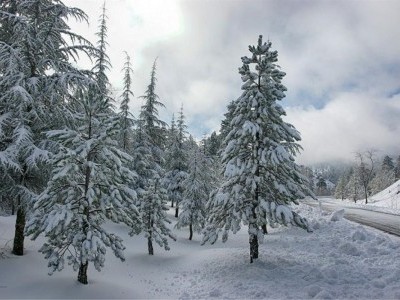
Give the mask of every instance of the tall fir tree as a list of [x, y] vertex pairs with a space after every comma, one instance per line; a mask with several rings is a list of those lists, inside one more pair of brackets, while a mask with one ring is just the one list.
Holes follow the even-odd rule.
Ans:
[[219, 150], [221, 146], [221, 136], [217, 135], [216, 131], [212, 132], [210, 136], [207, 140], [207, 146], [205, 150], [206, 150], [207, 154], [213, 157], [217, 157], [218, 155]]
[[248, 229], [250, 248], [250, 262], [258, 258], [258, 248], [259, 240], [263, 235], [260, 227], [268, 223], [292, 224], [308, 229], [308, 222], [293, 211], [289, 205], [298, 203], [297, 199], [302, 198], [311, 193], [306, 185], [306, 180], [293, 160], [300, 148], [296, 141], [300, 141], [300, 136], [293, 126], [281, 120], [286, 113], [277, 102], [284, 98], [286, 89], [281, 82], [285, 74], [277, 66], [277, 51], [271, 51], [271, 42], [263, 43], [260, 35], [257, 46], [250, 46], [251, 57], [242, 57], [243, 66], [239, 70], [243, 83], [242, 88], [243, 92], [240, 98], [234, 102], [235, 108], [231, 124], [232, 128], [224, 142], [226, 146], [222, 154], [222, 160], [224, 167], [224, 177], [222, 185], [215, 191], [207, 207], [209, 224], [204, 232], [203, 243], [208, 242], [214, 243], [222, 231], [222, 241], [227, 241], [229, 230], [235, 233], [242, 227], [242, 222], [248, 225]]
[[13, 33], [13, 28], [14, 28], [12, 20], [13, 18], [9, 18], [9, 16], [13, 16], [16, 14], [17, 10], [17, 0], [2, 0], [0, 3], [0, 9], [2, 16], [1, 14], [0, 21], [0, 41], [7, 44], [11, 44], [11, 41]]
[[174, 164], [174, 153], [173, 149], [176, 142], [177, 136], [177, 132], [175, 118], [175, 114], [173, 114], [172, 117], [171, 121], [171, 125], [169, 127], [167, 138], [166, 140], [165, 159], [164, 167], [166, 171], [166, 173], [163, 180], [163, 183], [168, 193], [168, 198], [171, 204], [171, 207], [174, 207], [175, 204], [172, 189], [169, 189], [171, 181], [173, 180], [174, 176], [173, 172], [168, 171], [173, 168]]
[[129, 112], [129, 104], [131, 99], [134, 95], [131, 88], [132, 82], [131, 75], [133, 71], [131, 66], [130, 57], [127, 52], [125, 52], [126, 58], [124, 65], [123, 72], [124, 72], [123, 85], [122, 100], [120, 106], [120, 114], [119, 112], [121, 126], [120, 141], [121, 146], [123, 150], [129, 152], [129, 149], [133, 141], [133, 134], [132, 129], [134, 125], [133, 115]]
[[178, 120], [176, 122], [176, 130], [168, 149], [168, 170], [165, 177], [165, 182], [171, 203], [175, 203], [175, 217], [178, 218], [179, 212], [179, 205], [182, 200], [184, 191], [184, 186], [183, 181], [188, 177], [187, 168], [188, 159], [187, 154], [187, 149], [185, 149], [186, 131], [187, 126], [184, 121], [183, 107], [181, 107]]
[[[98, 51], [95, 57], [95, 64], [93, 70], [96, 75], [96, 82], [98, 86], [98, 90], [99, 94], [95, 94], [99, 98], [98, 102], [108, 102], [111, 100], [108, 96], [109, 90], [109, 81], [106, 72], [110, 70], [111, 66], [110, 60], [107, 54], [106, 49], [108, 45], [107, 40], [107, 33], [108, 29], [107, 24], [107, 19], [105, 3], [104, 1], [102, 8], [102, 12], [99, 18], [98, 23], [99, 21], [98, 30], [95, 35], [98, 37], [97, 43], [97, 47]], [[112, 105], [108, 105], [108, 109], [112, 109]]]
[[116, 235], [108, 232], [103, 226], [107, 220], [117, 223], [123, 223], [140, 231], [140, 217], [135, 205], [136, 192], [127, 184], [136, 180], [137, 175], [126, 166], [132, 159], [129, 155], [120, 150], [118, 143], [118, 135], [120, 131], [118, 115], [113, 114], [107, 88], [108, 83], [105, 66], [110, 65], [104, 47], [106, 36], [105, 9], [103, 5], [100, 32], [100, 45], [96, 55], [94, 70], [96, 82], [85, 89], [76, 89], [75, 96], [67, 105], [71, 118], [64, 129], [50, 131], [46, 135], [56, 142], [57, 150], [51, 162], [54, 167], [46, 189], [40, 195], [34, 206], [35, 212], [27, 226], [27, 232], [34, 240], [42, 233], [46, 236], [46, 241], [40, 250], [48, 260], [49, 274], [64, 269], [65, 255], [68, 263], [73, 265], [74, 270], [78, 272], [78, 281], [83, 284], [88, 284], [87, 272], [90, 261], [98, 271], [104, 266], [106, 247], [110, 247], [119, 259], [124, 260], [122, 239]]
[[396, 160], [396, 163], [394, 169], [395, 175], [395, 179], [398, 180], [400, 179], [400, 155], [399, 155]]
[[227, 144], [224, 144], [224, 141], [226, 141], [226, 138], [233, 127], [232, 127], [231, 123], [234, 116], [235, 108], [236, 110], [236, 105], [235, 101], [231, 101], [227, 106], [227, 111], [224, 115], [224, 119], [221, 122], [220, 131], [220, 135], [221, 145], [220, 143], [221, 150], [225, 148]]
[[135, 167], [138, 171], [139, 175], [139, 193], [138, 206], [142, 222], [142, 229], [148, 242], [148, 252], [150, 256], [154, 254], [153, 240], [166, 250], [169, 250], [168, 238], [176, 239], [166, 224], [170, 222], [166, 216], [167, 206], [167, 192], [162, 184], [162, 179], [164, 175], [163, 162], [163, 153], [162, 146], [164, 139], [164, 131], [163, 126], [165, 123], [158, 118], [158, 107], [165, 107], [159, 100], [159, 96], [155, 93], [156, 83], [156, 62], [155, 60], [151, 74], [150, 83], [144, 95], [141, 97], [145, 102], [141, 109], [137, 133], [139, 135], [136, 139], [134, 152], [135, 158]]
[[204, 227], [206, 219], [206, 210], [205, 208], [208, 200], [209, 194], [213, 184], [212, 169], [211, 162], [201, 148], [199, 148], [192, 138], [192, 142], [189, 151], [190, 155], [189, 158], [188, 177], [183, 181], [184, 191], [181, 206], [181, 211], [176, 224], [176, 228], [189, 227], [189, 240], [192, 240], [194, 231], [200, 233]]
[[118, 118], [109, 114], [106, 102], [98, 103], [98, 97], [83, 97], [71, 106], [71, 110], [75, 116], [74, 126], [60, 130], [50, 131], [47, 136], [57, 142], [59, 149], [51, 161], [55, 166], [46, 189], [39, 197], [34, 207], [35, 213], [27, 227], [27, 233], [32, 235], [35, 240], [41, 233], [45, 234], [47, 240], [40, 250], [49, 261], [50, 275], [55, 271], [60, 271], [64, 268], [65, 254], [68, 263], [73, 265], [75, 271], [79, 270], [78, 275], [78, 281], [84, 284], [88, 284], [87, 273], [89, 262], [92, 262], [98, 271], [104, 266], [106, 247], [110, 247], [119, 259], [124, 260], [122, 239], [116, 235], [108, 232], [103, 226], [107, 220], [117, 223], [123, 223], [131, 228], [140, 229], [140, 218], [135, 204], [136, 200], [136, 192], [127, 184], [136, 181], [137, 174], [131, 171], [127, 166], [132, 159], [129, 155], [120, 150], [118, 145], [119, 123]]
[[381, 168], [383, 169], [390, 170], [394, 170], [395, 166], [394, 165], [393, 160], [390, 156], [386, 155], [385, 156], [383, 159]]
[[68, 113], [65, 109], [65, 103], [72, 97], [71, 92], [74, 88], [86, 86], [90, 83], [87, 72], [79, 70], [71, 64], [70, 59], [77, 59], [79, 52], [85, 52], [90, 55], [95, 51], [90, 43], [81, 36], [71, 31], [66, 21], [70, 17], [80, 20], [86, 20], [86, 15], [79, 9], [65, 6], [61, 1], [48, 0], [16, 1], [8, 0], [1, 3], [0, 19], [2, 23], [1, 30], [7, 40], [3, 40], [3, 34], [0, 43], [0, 68], [1, 72], [0, 81], [0, 135], [1, 139], [0, 164], [9, 186], [1, 191], [13, 198], [17, 206], [17, 215], [13, 251], [17, 255], [23, 255], [24, 245], [24, 233], [26, 214], [30, 205], [34, 203], [39, 193], [44, 189], [50, 169], [49, 162], [49, 147], [44, 131], [59, 128], [63, 124]]

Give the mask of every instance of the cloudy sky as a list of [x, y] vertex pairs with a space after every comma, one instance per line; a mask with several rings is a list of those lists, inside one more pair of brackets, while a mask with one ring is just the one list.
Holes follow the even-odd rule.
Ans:
[[[241, 82], [237, 71], [241, 64], [240, 57], [248, 54], [248, 45], [256, 43], [259, 34], [270, 40], [279, 54], [279, 63], [286, 75], [284, 83], [288, 89], [287, 96], [281, 103], [287, 112], [286, 121], [293, 124], [301, 132], [304, 151], [298, 157], [299, 162], [307, 164], [336, 160], [352, 160], [356, 151], [374, 148], [382, 154], [400, 155], [400, 1], [395, 0], [355, 1], [311, 1], [287, 0], [279, 1], [237, 0], [107, 0], [109, 57], [113, 66], [109, 78], [117, 93], [121, 90], [122, 69], [124, 60], [123, 51], [127, 51], [133, 59], [134, 81], [133, 88], [136, 97], [142, 95], [148, 83], [152, 62], [158, 56], [158, 93], [166, 108], [160, 115], [168, 123], [173, 113], [183, 106], [190, 132], [198, 137], [219, 129], [219, 125], [228, 102], [239, 97]], [[90, 25], [70, 23], [74, 29], [93, 41], [103, 0], [64, 0], [66, 4], [83, 9], [89, 16]], [[131, 111], [135, 114], [142, 103], [140, 99], [134, 98]]]

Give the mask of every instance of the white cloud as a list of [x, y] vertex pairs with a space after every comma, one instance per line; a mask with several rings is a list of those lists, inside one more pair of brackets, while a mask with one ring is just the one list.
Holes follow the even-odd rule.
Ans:
[[287, 114], [286, 120], [292, 124], [301, 132], [302, 138], [301, 144], [304, 149], [298, 159], [300, 163], [309, 164], [330, 160], [353, 160], [355, 152], [370, 149], [376, 149], [388, 154], [400, 154], [400, 146], [397, 135], [400, 131], [400, 124], [398, 120], [400, 113], [400, 97], [381, 99], [362, 93], [343, 93], [331, 101], [322, 109], [295, 107], [286, 108]]

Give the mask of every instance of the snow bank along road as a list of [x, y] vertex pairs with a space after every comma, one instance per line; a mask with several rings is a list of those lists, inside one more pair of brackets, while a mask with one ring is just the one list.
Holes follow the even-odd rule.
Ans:
[[[349, 220], [378, 229], [391, 234], [398, 236], [400, 236], [400, 216], [388, 213], [372, 211], [360, 208], [346, 206], [331, 198], [320, 198], [319, 201], [321, 204], [321, 208], [327, 211], [331, 212], [335, 211], [339, 209], [344, 209], [344, 217]], [[302, 202], [311, 206], [318, 207], [319, 203], [315, 200], [307, 199]]]

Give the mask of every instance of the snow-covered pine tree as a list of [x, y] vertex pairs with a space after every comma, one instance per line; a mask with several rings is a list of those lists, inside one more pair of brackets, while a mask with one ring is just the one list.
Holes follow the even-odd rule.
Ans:
[[395, 166], [394, 165], [393, 160], [390, 156], [386, 155], [385, 156], [383, 159], [381, 168], [383, 169], [390, 170], [394, 170]]
[[70, 99], [73, 88], [87, 85], [89, 81], [86, 73], [77, 69], [70, 63], [70, 59], [76, 59], [79, 52], [93, 53], [93, 48], [89, 42], [79, 35], [71, 31], [65, 20], [71, 17], [80, 20], [86, 20], [86, 15], [79, 9], [65, 6], [61, 1], [49, 0], [1, 1], [0, 19], [2, 23], [2, 30], [7, 30], [7, 41], [1, 38], [0, 45], [0, 135], [1, 139], [0, 158], [1, 168], [10, 184], [3, 191], [13, 198], [17, 206], [17, 214], [13, 253], [22, 256], [24, 247], [24, 235], [25, 219], [29, 204], [33, 203], [38, 195], [45, 187], [49, 170], [49, 154], [45, 135], [43, 134], [46, 130], [58, 128], [64, 123], [65, 117], [68, 113], [64, 111], [65, 103]]
[[217, 157], [218, 155], [219, 150], [221, 146], [221, 136], [217, 135], [216, 131], [212, 132], [210, 136], [205, 140], [207, 144], [204, 150], [212, 157]]
[[[148, 249], [149, 255], [154, 255], [153, 240], [166, 250], [170, 249], [168, 243], [168, 237], [174, 240], [176, 239], [165, 223], [170, 223], [167, 217], [167, 192], [161, 183], [164, 175], [164, 171], [162, 167], [163, 161], [163, 152], [161, 148], [163, 141], [164, 130], [163, 128], [164, 122], [159, 119], [158, 114], [158, 107], [164, 107], [155, 91], [156, 85], [156, 60], [152, 69], [150, 83], [146, 90], [145, 95], [141, 97], [145, 102], [141, 109], [138, 122], [137, 136], [135, 140], [134, 155], [134, 164], [139, 176], [138, 183], [138, 199], [137, 204], [140, 214], [142, 222], [142, 229], [148, 242]], [[133, 230], [132, 234], [137, 233]]]
[[315, 182], [314, 184], [315, 178], [314, 173], [312, 169], [311, 168], [307, 166], [301, 165], [300, 168], [301, 172], [307, 179], [307, 185], [310, 190], [314, 192], [315, 186]]
[[64, 267], [65, 255], [69, 264], [72, 264], [75, 271], [79, 269], [78, 281], [87, 285], [87, 271], [89, 262], [93, 262], [95, 267], [98, 271], [104, 266], [106, 247], [110, 247], [118, 258], [124, 261], [122, 239], [116, 235], [108, 232], [104, 227], [105, 220], [109, 220], [116, 223], [124, 223], [131, 228], [140, 228], [140, 218], [135, 205], [136, 192], [127, 185], [136, 180], [136, 174], [125, 166], [133, 159], [120, 150], [118, 144], [119, 120], [107, 113], [108, 106], [105, 102], [97, 103], [98, 97], [90, 97], [86, 96], [72, 104], [71, 110], [75, 116], [75, 126], [61, 130], [49, 131], [48, 136], [58, 143], [59, 149], [52, 161], [55, 166], [46, 190], [39, 197], [34, 207], [36, 211], [27, 226], [27, 233], [32, 235], [35, 240], [39, 234], [44, 233], [47, 239], [40, 250], [49, 261], [50, 275], [55, 271], [61, 271]]
[[346, 172], [340, 176], [340, 177], [337, 183], [335, 191], [335, 198], [338, 199], [344, 200], [348, 194], [348, 189], [347, 185], [349, 181], [349, 174]]
[[400, 155], [399, 155], [396, 160], [396, 163], [394, 169], [395, 175], [395, 179], [398, 180], [400, 179]]
[[[96, 82], [98, 86], [98, 90], [100, 93], [96, 96], [100, 98], [98, 101], [102, 104], [104, 101], [108, 102], [113, 99], [108, 97], [109, 87], [109, 81], [106, 72], [110, 70], [111, 66], [110, 60], [108, 56], [106, 50], [107, 44], [107, 30], [108, 32], [107, 23], [107, 19], [105, 3], [104, 1], [102, 8], [102, 12], [99, 18], [98, 32], [96, 32], [96, 36], [98, 37], [97, 46], [98, 53], [95, 57], [95, 64], [93, 70], [96, 75]], [[106, 109], [112, 109], [111, 105]]]
[[2, 16], [0, 18], [0, 41], [5, 43], [10, 44], [11, 39], [13, 32], [13, 25], [10, 19], [3, 14], [7, 14], [14, 15], [17, 11], [17, 1], [15, 0], [2, 0], [0, 3], [0, 11], [2, 12]]
[[[106, 59], [105, 48], [100, 47], [96, 54], [98, 55], [94, 69], [97, 82], [86, 89], [75, 89], [75, 97], [68, 101], [67, 106], [71, 118], [64, 129], [50, 131], [46, 135], [57, 143], [58, 150], [50, 161], [54, 167], [46, 189], [40, 195], [34, 206], [34, 214], [27, 225], [27, 232], [35, 240], [42, 232], [47, 239], [40, 250], [48, 260], [49, 274], [63, 269], [66, 259], [78, 273], [78, 281], [87, 285], [87, 270], [90, 261], [98, 271], [104, 266], [106, 247], [110, 247], [119, 259], [124, 260], [122, 239], [116, 235], [108, 232], [103, 225], [108, 220], [118, 223], [123, 223], [140, 231], [140, 217], [135, 205], [136, 193], [128, 184], [136, 181], [136, 174], [125, 166], [133, 159], [119, 149], [118, 141], [120, 129], [118, 116], [112, 113], [111, 105], [107, 93], [107, 80], [103, 64], [110, 64]], [[103, 6], [103, 20], [105, 19]], [[105, 39], [104, 34], [101, 39]]]
[[377, 172], [374, 177], [371, 181], [369, 185], [370, 190], [372, 195], [373, 195], [385, 189], [391, 185], [396, 181], [395, 178], [395, 169], [393, 161], [390, 157], [386, 155], [383, 159], [382, 162], [381, 167]]
[[391, 185], [395, 182], [395, 174], [393, 170], [389, 170], [386, 168], [382, 168], [377, 172], [375, 176], [371, 181], [369, 186], [371, 193], [371, 195], [373, 195], [380, 192], [385, 189]]
[[177, 137], [176, 138], [177, 133], [176, 128], [175, 116], [173, 113], [171, 121], [171, 124], [169, 128], [167, 137], [166, 141], [165, 158], [164, 168], [166, 171], [165, 175], [163, 179], [163, 183], [168, 193], [168, 198], [171, 204], [171, 207], [174, 207], [175, 201], [174, 203], [174, 198], [172, 192], [168, 188], [174, 177], [174, 173], [172, 172], [167, 171], [171, 169], [172, 169], [174, 165], [174, 154], [173, 147], [176, 141]]
[[124, 74], [123, 83], [123, 92], [121, 97], [122, 99], [120, 106], [120, 114], [119, 112], [120, 120], [121, 132], [120, 143], [122, 148], [125, 152], [129, 152], [129, 149], [132, 143], [132, 134], [133, 134], [132, 130], [134, 123], [133, 117], [129, 110], [129, 106], [130, 98], [134, 96], [134, 95], [131, 89], [132, 82], [131, 75], [133, 72], [131, 65], [130, 58], [127, 52], [125, 52], [126, 58], [123, 69]]
[[294, 157], [301, 147], [295, 142], [300, 141], [300, 136], [293, 126], [283, 121], [282, 116], [286, 114], [283, 108], [276, 102], [284, 98], [286, 89], [281, 82], [285, 74], [279, 70], [277, 63], [277, 51], [271, 51], [271, 42], [263, 43], [260, 35], [257, 46], [250, 46], [251, 57], [242, 57], [243, 66], [239, 70], [243, 83], [242, 88], [243, 92], [241, 96], [235, 103], [234, 117], [231, 122], [232, 129], [225, 140], [226, 147], [223, 152], [222, 161], [225, 169], [223, 183], [213, 194], [207, 208], [208, 214], [208, 225], [204, 232], [203, 243], [208, 242], [214, 243], [222, 231], [222, 241], [227, 241], [229, 231], [236, 233], [242, 227], [242, 222], [248, 226], [250, 249], [250, 263], [258, 257], [258, 243], [263, 234], [259, 227], [269, 223], [293, 224], [308, 230], [308, 222], [292, 210], [289, 204], [296, 204], [298, 199], [313, 194], [306, 186], [306, 179], [300, 172], [299, 168], [294, 161]]
[[188, 159], [187, 156], [187, 149], [185, 149], [186, 131], [187, 126], [184, 121], [183, 107], [181, 107], [178, 120], [176, 122], [176, 133], [172, 136], [172, 140], [170, 146], [168, 150], [168, 170], [165, 177], [165, 182], [171, 203], [175, 202], [175, 217], [178, 218], [179, 212], [179, 205], [182, 199], [184, 191], [184, 187], [183, 182], [188, 177], [187, 168]]
[[189, 226], [189, 240], [192, 240], [193, 232], [198, 232], [199, 234], [204, 227], [206, 219], [206, 212], [205, 208], [208, 200], [209, 194], [213, 184], [214, 183], [212, 175], [211, 162], [202, 150], [196, 144], [192, 138], [192, 142], [189, 150], [190, 156], [189, 155], [188, 177], [183, 181], [184, 191], [181, 206], [181, 212], [179, 215], [176, 227], [180, 228]]
[[321, 196], [325, 196], [327, 192], [327, 185], [326, 180], [322, 175], [318, 175], [316, 182], [316, 195]]
[[226, 139], [227, 136], [232, 129], [232, 127], [231, 123], [234, 116], [235, 108], [236, 110], [236, 105], [235, 101], [231, 101], [227, 106], [227, 111], [224, 115], [224, 119], [221, 121], [220, 132], [221, 146], [220, 144], [221, 149], [224, 149], [227, 145], [223, 144]]
[[[0, 182], [3, 184], [0, 184], [0, 208], [8, 212], [11, 208], [11, 213], [14, 214], [15, 212], [15, 207], [13, 199], [7, 196], [7, 192], [6, 191], [9, 187], [14, 185], [14, 181], [10, 173], [12, 172], [8, 172], [5, 163], [7, 158], [5, 156], [3, 152], [9, 142], [4, 138], [10, 135], [5, 132], [5, 124], [1, 124], [5, 121], [3, 119], [6, 113], [4, 103], [0, 102]], [[9, 45], [12, 34], [12, 24], [8, 18], [0, 17], [0, 42]], [[16, 4], [15, 0], [5, 0], [0, 2], [0, 11], [4, 13], [8, 13], [14, 15], [16, 11]], [[0, 85], [0, 95], [4, 94], [6, 91], [1, 90], [4, 86]]]

